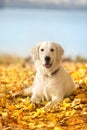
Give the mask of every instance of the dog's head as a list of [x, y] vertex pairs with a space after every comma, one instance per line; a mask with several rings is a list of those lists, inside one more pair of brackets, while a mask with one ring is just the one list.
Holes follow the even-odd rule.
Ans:
[[36, 60], [34, 61], [39, 60], [42, 65], [46, 68], [50, 68], [53, 64], [55, 62], [59, 62], [61, 59], [64, 52], [63, 48], [58, 44], [54, 42], [42, 42], [38, 44], [32, 49], [32, 54], [34, 60]]

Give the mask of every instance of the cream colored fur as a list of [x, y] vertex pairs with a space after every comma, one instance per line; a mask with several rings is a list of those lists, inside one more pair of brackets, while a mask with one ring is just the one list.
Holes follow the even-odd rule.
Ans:
[[[60, 45], [56, 43], [52, 42], [42, 42], [38, 44], [32, 49], [32, 55], [35, 62], [36, 71], [36, 75], [34, 81], [33, 86], [27, 89], [25, 89], [25, 92], [30, 93], [32, 93], [31, 101], [34, 103], [38, 103], [42, 101], [47, 100], [48, 102], [46, 106], [45, 105], [45, 109], [50, 109], [56, 104], [61, 101], [62, 101], [65, 96], [69, 96], [73, 91], [75, 87], [74, 88], [74, 83], [72, 79], [62, 66], [61, 63], [61, 61], [64, 51]], [[45, 62], [45, 60], [44, 60], [46, 56], [49, 56], [51, 58], [50, 63], [52, 64], [51, 67], [47, 68], [44, 66]], [[59, 70], [56, 72], [54, 71]], [[53, 51], [50, 50], [53, 49]]]

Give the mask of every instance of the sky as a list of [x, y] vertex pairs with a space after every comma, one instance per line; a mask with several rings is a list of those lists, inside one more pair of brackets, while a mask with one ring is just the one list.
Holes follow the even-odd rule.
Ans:
[[0, 11], [0, 52], [9, 53], [14, 53], [14, 54], [18, 53], [18, 55], [27, 55], [29, 52], [30, 48], [32, 48], [37, 42], [46, 40], [47, 41], [55, 41], [60, 43], [64, 48], [67, 54], [72, 55], [81, 54], [79, 55], [87, 56], [87, 11], [82, 11], [54, 10], [41, 10], [29, 9], [31, 10], [25, 9], [5, 9]]
[[[87, 31], [87, 12], [86, 10], [82, 11], [78, 10], [77, 12], [73, 11], [73, 12], [69, 10], [65, 12], [60, 11], [58, 12], [55, 10], [39, 10], [39, 12], [31, 9], [31, 11], [26, 9], [25, 10], [9, 9], [5, 9], [5, 8], [2, 10], [0, 10], [0, 52], [18, 54], [24, 56], [22, 55], [27, 55], [29, 52], [29, 48], [32, 48], [38, 41], [47, 40], [52, 40], [59, 41], [59, 43], [63, 45], [67, 53], [68, 54], [73, 55], [80, 54], [84, 56], [87, 56]], [[87, 5], [87, 0], [13, 0], [14, 1], [25, 1], [38, 2], [40, 1], [41, 3], [46, 2], [46, 3], [51, 2], [58, 4], [60, 3], [64, 3], [68, 5], [69, 3], [74, 4], [80, 5], [84, 6]], [[10, 1], [12, 1], [12, 0], [8, 0]]]

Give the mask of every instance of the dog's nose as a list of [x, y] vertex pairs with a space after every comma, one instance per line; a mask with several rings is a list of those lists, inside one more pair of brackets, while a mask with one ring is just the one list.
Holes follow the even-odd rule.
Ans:
[[50, 57], [48, 56], [46, 56], [45, 59], [46, 62], [50, 62]]

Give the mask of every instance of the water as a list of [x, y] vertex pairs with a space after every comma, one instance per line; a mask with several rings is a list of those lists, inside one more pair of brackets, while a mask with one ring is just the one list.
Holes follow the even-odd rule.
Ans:
[[68, 10], [51, 10], [29, 9], [2, 9], [4, 10], [0, 10], [0, 53], [7, 53], [22, 56], [28, 56], [29, 54], [30, 49], [39, 41], [47, 40], [48, 41], [55, 41], [60, 43], [63, 47], [65, 51], [65, 55], [68, 56], [72, 56], [81, 55], [87, 57], [87, 11], [85, 10], [82, 11], [78, 10], [74, 11]]

